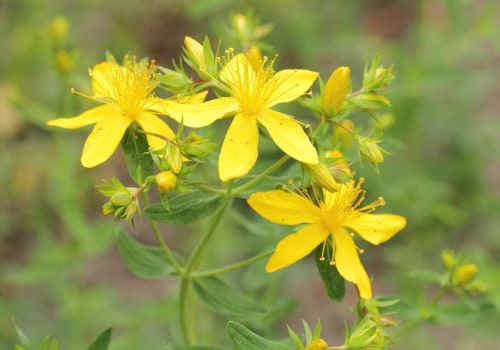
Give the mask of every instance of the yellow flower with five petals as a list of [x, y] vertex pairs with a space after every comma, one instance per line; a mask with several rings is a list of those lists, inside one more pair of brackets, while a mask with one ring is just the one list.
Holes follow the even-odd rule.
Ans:
[[164, 138], [174, 138], [175, 134], [167, 124], [155, 114], [164, 114], [162, 106], [164, 101], [154, 96], [153, 91], [159, 84], [154, 75], [155, 66], [153, 61], [149, 64], [136, 62], [135, 58], [125, 57], [123, 66], [113, 62], [105, 62], [97, 64], [89, 71], [92, 81], [93, 96], [82, 95], [105, 104], [93, 108], [73, 118], [60, 118], [47, 121], [48, 125], [69, 129], [81, 128], [88, 125], [95, 124], [84, 145], [81, 157], [81, 164], [86, 167], [94, 167], [106, 161], [113, 153], [123, 137], [127, 128], [136, 121], [147, 134], [149, 144], [154, 150], [163, 147], [165, 143]]
[[248, 198], [248, 203], [258, 214], [275, 223], [286, 225], [293, 225], [306, 224], [296, 232], [286, 237], [280, 241], [266, 266], [267, 272], [273, 272], [290, 265], [303, 258], [321, 244], [332, 249], [332, 259], [330, 263], [334, 264], [342, 277], [356, 285], [361, 298], [368, 299], [372, 297], [370, 280], [359, 258], [359, 249], [354, 242], [352, 231], [369, 243], [377, 245], [388, 240], [405, 227], [407, 221], [404, 217], [393, 214], [370, 214], [377, 207], [384, 204], [382, 197], [374, 202], [363, 207], [359, 207], [365, 196], [365, 191], [360, 188], [361, 180], [356, 184], [354, 180], [346, 184], [339, 184], [338, 192], [331, 192], [324, 190], [322, 198], [315, 204], [308, 196], [289, 191], [279, 190], [254, 193]]
[[308, 91], [318, 76], [318, 73], [307, 70], [289, 69], [276, 72], [272, 69], [272, 62], [266, 67], [264, 58], [259, 68], [244, 54], [238, 54], [231, 57], [219, 74], [220, 81], [229, 89], [231, 96], [219, 98], [199, 104], [182, 105], [171, 102], [165, 105], [166, 111], [171, 117], [189, 127], [200, 127], [208, 125], [224, 117], [234, 114], [234, 118], [227, 132], [221, 148], [218, 167], [221, 180], [226, 181], [246, 175], [253, 167], [258, 157], [258, 124], [262, 125], [279, 148], [291, 157], [302, 162], [310, 164], [318, 164], [318, 156], [316, 150], [299, 123], [289, 116], [271, 109], [274, 105], [295, 100]]

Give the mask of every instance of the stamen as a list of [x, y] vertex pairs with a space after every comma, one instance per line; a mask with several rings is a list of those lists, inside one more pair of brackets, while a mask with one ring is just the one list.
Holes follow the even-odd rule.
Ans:
[[319, 260], [321, 261], [325, 261], [325, 257], [324, 256], [326, 244], [327, 241], [325, 240], [323, 243], [321, 256]]

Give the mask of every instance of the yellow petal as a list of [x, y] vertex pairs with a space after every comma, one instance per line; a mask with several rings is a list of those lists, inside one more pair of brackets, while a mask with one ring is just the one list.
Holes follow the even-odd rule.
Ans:
[[241, 114], [237, 114], [234, 118], [227, 132], [220, 152], [218, 168], [219, 168], [219, 176], [222, 181], [226, 181], [246, 175], [254, 165], [258, 156], [258, 134], [257, 123], [254, 117]]
[[319, 224], [311, 224], [300, 229], [295, 233], [288, 236], [281, 240], [276, 247], [274, 254], [270, 258], [266, 266], [266, 272], [273, 272], [290, 265], [301, 259], [307, 255], [327, 238], [329, 233], [325, 228], [325, 227]]
[[280, 103], [292, 101], [300, 97], [308, 91], [318, 76], [317, 72], [307, 70], [291, 69], [289, 70], [283, 70], [276, 73], [266, 84], [266, 88], [273, 91], [268, 98], [268, 102], [266, 106], [269, 108]]
[[110, 113], [112, 113], [117, 109], [112, 105], [103, 105], [91, 109], [75, 117], [71, 118], [60, 118], [47, 121], [47, 125], [59, 127], [67, 129], [75, 129], [83, 127], [89, 125], [97, 123], [101, 119], [105, 117]]
[[120, 113], [111, 113], [97, 122], [93, 130], [88, 137], [84, 146], [81, 157], [81, 162], [83, 166], [90, 168], [98, 165], [106, 161], [111, 156], [123, 137], [125, 131], [132, 121], [131, 119], [124, 116]]
[[280, 149], [291, 157], [302, 162], [309, 164], [318, 164], [318, 156], [316, 150], [298, 122], [287, 116], [278, 112], [269, 109], [259, 113], [257, 120], [266, 128], [274, 142], [275, 142]]
[[[141, 125], [144, 131], [161, 135], [167, 138], [172, 139], [176, 136], [168, 125], [162, 120], [158, 117], [152, 113], [146, 112], [142, 112], [137, 118], [136, 116], [136, 121]], [[155, 150], [160, 148], [165, 145], [165, 139], [152, 135], [147, 135], [149, 145]]]
[[356, 285], [361, 298], [368, 299], [372, 297], [371, 285], [367, 274], [361, 262], [353, 239], [345, 229], [336, 230], [333, 235], [335, 243], [335, 263], [338, 271], [343, 278], [355, 284]]
[[253, 193], [247, 201], [251, 208], [255, 210], [259, 214], [272, 222], [284, 225], [295, 225], [305, 223], [312, 223], [321, 221], [321, 210], [308, 199], [296, 193], [279, 190], [274, 190], [270, 191]]
[[255, 82], [255, 73], [246, 55], [242, 54], [238, 54], [231, 59], [223, 68], [220, 73], [220, 79], [231, 87], [236, 89], [241, 88], [245, 88], [250, 89], [255, 88], [252, 82]]
[[115, 95], [117, 90], [114, 84], [119, 77], [124, 77], [128, 74], [131, 74], [124, 68], [115, 63], [109, 62], [101, 62], [103, 63], [96, 64], [92, 70], [90, 71], [90, 75], [92, 79], [92, 88], [95, 97], [103, 97], [111, 99], [114, 101], [118, 101], [118, 96]]
[[239, 105], [236, 99], [229, 97], [222, 97], [202, 103], [188, 104], [183, 104], [170, 101], [163, 101], [155, 105], [154, 109], [163, 114], [166, 114], [179, 123], [182, 119], [185, 126], [196, 128], [205, 126], [211, 124], [215, 121], [227, 115], [234, 113], [238, 110]]
[[365, 214], [345, 223], [344, 226], [345, 226], [353, 230], [366, 241], [367, 241], [375, 245], [385, 242], [391, 238], [406, 226], [406, 219], [401, 216], [393, 214]]

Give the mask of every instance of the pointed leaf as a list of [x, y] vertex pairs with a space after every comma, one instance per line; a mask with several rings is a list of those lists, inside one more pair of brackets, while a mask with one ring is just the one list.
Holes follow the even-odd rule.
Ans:
[[112, 333], [112, 328], [108, 328], [99, 335], [95, 340], [87, 349], [88, 350], [107, 350], [109, 345]]
[[[33, 346], [30, 340], [24, 333], [17, 325], [14, 320], [13, 320], [17, 335], [18, 338], [21, 344], [20, 348], [29, 350], [33, 348]], [[18, 346], [17, 344], [16, 347]]]
[[[118, 231], [118, 245], [120, 253], [128, 269], [135, 275], [142, 278], [163, 278], [177, 275], [175, 270], [165, 256], [164, 252], [160, 247], [147, 245], [140, 243], [135, 240], [128, 234], [122, 231]], [[181, 258], [175, 255], [173, 256], [180, 262]]]
[[153, 162], [151, 157], [149, 154], [149, 148], [146, 136], [142, 133], [138, 132], [134, 132], [127, 129], [121, 143], [121, 148], [123, 152], [129, 173], [131, 177], [136, 183], [141, 184], [144, 178], [153, 174]]
[[182, 193], [169, 200], [170, 206], [170, 211], [167, 211], [163, 204], [157, 204], [147, 207], [145, 210], [146, 215], [152, 220], [166, 224], [184, 224], [193, 222], [209, 216], [216, 213], [225, 203], [225, 198], [219, 195], [211, 193], [199, 191]]
[[[331, 251], [327, 248], [323, 253], [323, 246], [319, 245], [315, 251], [315, 259], [318, 271], [321, 277], [327, 293], [327, 294], [331, 300], [339, 302], [344, 298], [345, 294], [345, 281], [338, 271], [335, 265], [330, 265], [331, 255]], [[324, 259], [320, 260], [323, 255]]]
[[206, 277], [193, 282], [194, 289], [200, 298], [217, 312], [225, 315], [236, 316], [242, 316], [246, 318], [265, 315], [268, 311], [266, 307], [249, 299], [248, 299], [217, 277]]
[[290, 346], [280, 343], [269, 340], [262, 337], [251, 331], [247, 328], [241, 324], [233, 321], [229, 321], [226, 326], [229, 335], [235, 344], [237, 349], [242, 350], [289, 350]]

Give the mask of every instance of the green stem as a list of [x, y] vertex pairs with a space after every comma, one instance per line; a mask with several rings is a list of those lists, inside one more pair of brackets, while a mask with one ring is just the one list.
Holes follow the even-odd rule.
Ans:
[[193, 327], [190, 328], [188, 316], [188, 300], [187, 296], [189, 289], [192, 276], [191, 272], [200, 259], [205, 247], [212, 237], [233, 197], [232, 194], [232, 182], [230, 182], [227, 189], [225, 202], [222, 208], [218, 211], [205, 235], [199, 242], [190, 256], [185, 266], [182, 277], [179, 293], [179, 316], [183, 337], [186, 344], [187, 345], [193, 344], [194, 338], [192, 331]]
[[[152, 229], [156, 239], [160, 245], [167, 260], [174, 268], [179, 275], [183, 275], [184, 273], [183, 269], [178, 263], [172, 254], [158, 227], [157, 223], [153, 220], [149, 220]], [[149, 199], [146, 193], [143, 192], [142, 195], [145, 206], [149, 206]]]
[[232, 192], [233, 196], [235, 196], [240, 193], [258, 183], [263, 180], [267, 177], [272, 173], [278, 169], [290, 158], [288, 155], [284, 155], [277, 161], [266, 170], [239, 187], [235, 188]]
[[242, 261], [220, 268], [204, 271], [205, 272], [193, 273], [191, 276], [193, 279], [212, 276], [227, 272], [238, 269], [242, 267], [246, 266], [256, 261], [263, 259], [272, 255], [273, 251], [269, 251], [252, 257]]

